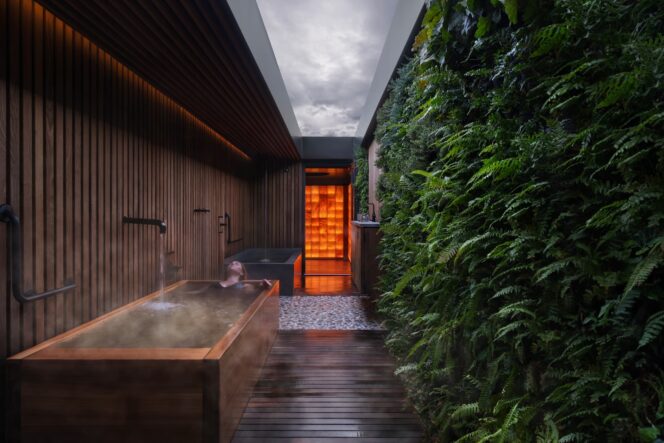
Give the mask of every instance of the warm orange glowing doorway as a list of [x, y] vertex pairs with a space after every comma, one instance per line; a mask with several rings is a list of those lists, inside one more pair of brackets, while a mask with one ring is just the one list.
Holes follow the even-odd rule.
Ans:
[[306, 168], [307, 181], [305, 188], [305, 258], [316, 259], [332, 259], [349, 260], [349, 225], [351, 217], [351, 206], [352, 194], [350, 182], [350, 168]]
[[307, 185], [305, 189], [305, 257], [310, 258], [325, 258], [342, 259], [347, 258], [347, 240], [348, 235], [347, 228], [348, 213], [347, 204], [347, 186], [337, 185]]
[[352, 218], [352, 192], [350, 167], [324, 168], [306, 168], [304, 225], [305, 223], [305, 249], [304, 253], [305, 277], [302, 293], [309, 295], [315, 295], [331, 293], [349, 293], [353, 291], [350, 273], [350, 222]]

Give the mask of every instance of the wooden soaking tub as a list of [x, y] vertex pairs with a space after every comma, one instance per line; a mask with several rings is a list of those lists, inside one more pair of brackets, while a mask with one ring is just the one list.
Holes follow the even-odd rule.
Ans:
[[212, 288], [212, 281], [181, 281], [167, 288], [162, 295], [153, 293], [8, 359], [8, 378], [10, 390], [10, 441], [33, 442], [153, 442], [229, 442], [277, 332], [279, 311], [279, 282], [267, 290], [254, 283], [240, 289]]

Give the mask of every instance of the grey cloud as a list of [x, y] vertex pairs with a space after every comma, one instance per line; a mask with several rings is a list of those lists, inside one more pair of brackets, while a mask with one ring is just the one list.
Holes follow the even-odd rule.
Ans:
[[353, 135], [360, 117], [392, 17], [398, 0], [258, 0], [258, 4], [303, 135]]

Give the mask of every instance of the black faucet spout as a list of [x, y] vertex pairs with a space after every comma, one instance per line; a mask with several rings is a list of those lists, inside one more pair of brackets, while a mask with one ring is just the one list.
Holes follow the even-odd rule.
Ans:
[[160, 234], [165, 234], [167, 230], [167, 226], [165, 220], [142, 218], [128, 217], [124, 216], [122, 220], [124, 224], [130, 224], [149, 225], [158, 226]]

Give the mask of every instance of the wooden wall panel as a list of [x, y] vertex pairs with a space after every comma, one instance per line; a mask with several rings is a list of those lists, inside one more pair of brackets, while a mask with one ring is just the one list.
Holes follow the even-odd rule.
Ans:
[[[41, 291], [62, 286], [71, 278], [77, 288], [48, 299], [20, 305], [10, 293], [8, 228], [0, 224], [0, 379], [4, 379], [5, 358], [158, 289], [160, 238], [156, 227], [121, 224], [122, 216], [166, 219], [168, 228], [163, 247], [172, 263], [181, 266], [180, 279], [220, 279], [223, 259], [248, 247], [303, 247], [303, 164], [283, 161], [260, 164], [237, 154], [219, 134], [32, 0], [0, 0], [0, 203], [10, 203], [22, 221], [23, 249], [23, 288]], [[219, 234], [218, 219], [227, 212], [232, 217], [232, 245], [226, 242], [226, 232]], [[5, 409], [12, 408], [0, 382]], [[211, 212], [193, 213], [194, 208], [207, 208]]]
[[[9, 127], [8, 112], [9, 102], [7, 57], [3, 55], [8, 52], [7, 43], [8, 24], [7, 19], [7, 9], [4, 4], [0, 3], [0, 51], [4, 52], [0, 59], [0, 201], [4, 202], [8, 200], [8, 176], [10, 161], [8, 154], [8, 131]], [[0, 292], [6, 292], [8, 288], [8, 252], [6, 248], [0, 250]], [[4, 297], [0, 297], [0, 331], [7, 331], [8, 300]], [[0, 355], [7, 355], [8, 344], [7, 333], [3, 332], [0, 342]], [[6, 229], [0, 229], [0, 245], [7, 245], [7, 234]], [[3, 400], [0, 407], [5, 406]], [[0, 438], [4, 437], [0, 433]]]
[[[280, 191], [257, 194], [256, 173], [263, 170], [227, 147], [224, 140], [206, 125], [32, 0], [0, 0], [0, 203], [10, 203], [22, 221], [24, 288], [39, 291], [62, 286], [70, 278], [77, 284], [76, 289], [48, 299], [21, 305], [10, 295], [7, 225], [0, 225], [0, 360], [158, 289], [160, 238], [156, 227], [121, 224], [122, 215], [165, 219], [169, 227], [163, 243], [173, 262], [182, 267], [180, 278], [209, 279], [220, 277], [224, 257], [257, 244], [258, 233], [264, 233], [255, 212], [262, 207], [262, 198], [276, 198], [277, 205], [286, 204], [292, 193]], [[226, 212], [232, 215], [234, 239], [243, 239], [227, 246], [225, 234], [218, 234], [217, 219]], [[283, 225], [271, 231], [271, 244], [288, 246], [297, 239]], [[275, 223], [284, 223], [284, 213], [274, 216]], [[193, 208], [208, 208], [210, 213], [194, 213]], [[286, 178], [281, 181], [294, 186], [300, 182]], [[287, 176], [295, 179], [297, 168], [292, 168]]]
[[[0, 201], [4, 202], [9, 199], [9, 183], [5, 178], [9, 176], [9, 169], [10, 161], [7, 141], [9, 126], [8, 112], [9, 104], [9, 90], [7, 57], [3, 56], [0, 59], [0, 178]], [[7, 331], [9, 330], [8, 316], [9, 310], [7, 297], [0, 296], [0, 334], [0, 355], [4, 356], [8, 354], [9, 344]], [[0, 288], [0, 293], [6, 293], [9, 288], [9, 269], [8, 252], [6, 248], [0, 250]], [[0, 51], [8, 52], [7, 43], [7, 34], [9, 25], [7, 21], [7, 8], [0, 2]], [[4, 381], [6, 377], [4, 364], [0, 364], [0, 389], [0, 409], [5, 411], [10, 407]], [[0, 245], [7, 245], [7, 229], [0, 229]], [[0, 441], [7, 441], [4, 425], [0, 424]], [[6, 420], [4, 413], [0, 418], [3, 424]]]
[[267, 165], [263, 165], [254, 184], [254, 193], [253, 210], [257, 215], [257, 223], [255, 224], [254, 243], [259, 247], [275, 248], [304, 247], [304, 169], [302, 163], [282, 162], [274, 161]]

